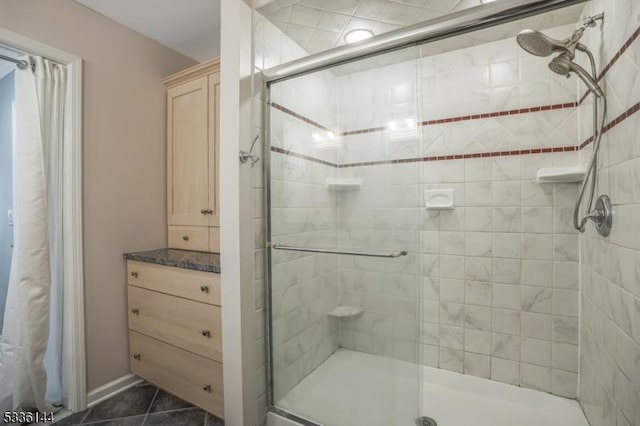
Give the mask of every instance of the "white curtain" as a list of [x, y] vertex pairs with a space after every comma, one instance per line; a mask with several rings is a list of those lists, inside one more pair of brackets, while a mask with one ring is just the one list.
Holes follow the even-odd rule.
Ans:
[[26, 58], [35, 66], [34, 70], [15, 70], [16, 137], [14, 160], [14, 246], [3, 330], [0, 342], [0, 401], [12, 394], [14, 408], [36, 408], [41, 411], [50, 411], [63, 400], [61, 377], [63, 262], [62, 229], [62, 151], [65, 135], [65, 108], [67, 88], [65, 68], [42, 58]]

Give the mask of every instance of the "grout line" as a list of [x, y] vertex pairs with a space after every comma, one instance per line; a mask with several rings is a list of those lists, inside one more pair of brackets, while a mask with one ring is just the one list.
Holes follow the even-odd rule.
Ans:
[[150, 411], [156, 399], [159, 392], [159, 388], [156, 387], [156, 390], [147, 409], [142, 422], [141, 425], [144, 425], [146, 421]]
[[141, 417], [142, 415], [143, 414], [138, 414], [136, 415], [126, 416], [113, 418], [103, 419], [93, 421], [85, 423], [81, 423], [77, 425], [80, 426], [86, 426], [100, 424], [107, 422], [110, 422], [120, 420], [125, 420], [130, 418]]
[[83, 424], [85, 420], [86, 420], [90, 413], [93, 409], [93, 407], [92, 407], [87, 410], [84, 416], [82, 416], [81, 421], [80, 420], [79, 424]]

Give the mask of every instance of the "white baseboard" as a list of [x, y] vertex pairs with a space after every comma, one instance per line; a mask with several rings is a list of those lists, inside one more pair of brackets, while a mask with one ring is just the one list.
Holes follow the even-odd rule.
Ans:
[[144, 380], [134, 374], [127, 374], [89, 392], [87, 396], [87, 405], [89, 408], [94, 406], [101, 402], [142, 382]]

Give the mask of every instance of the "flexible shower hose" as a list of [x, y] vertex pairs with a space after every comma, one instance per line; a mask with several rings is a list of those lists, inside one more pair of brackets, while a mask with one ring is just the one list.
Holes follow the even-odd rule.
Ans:
[[[597, 168], [597, 160], [606, 121], [607, 107], [607, 101], [605, 97], [601, 97], [592, 92], [594, 97], [593, 110], [593, 135], [594, 143], [593, 154], [586, 171], [585, 177], [580, 188], [578, 197], [575, 205], [573, 218], [574, 228], [580, 232], [584, 232], [586, 223], [591, 217], [598, 173]], [[585, 216], [579, 220], [580, 210], [588, 183], [591, 183], [589, 198]], [[596, 68], [594, 58], [590, 51], [586, 51], [591, 63], [592, 75], [596, 80]], [[598, 100], [602, 98], [603, 106], [603, 111], [599, 123], [598, 110]]]

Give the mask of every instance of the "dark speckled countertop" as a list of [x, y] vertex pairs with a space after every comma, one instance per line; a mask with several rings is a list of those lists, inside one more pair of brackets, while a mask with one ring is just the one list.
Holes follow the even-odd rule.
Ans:
[[124, 253], [124, 259], [157, 264], [182, 268], [216, 273], [220, 273], [220, 255], [216, 253], [211, 253], [183, 250], [165, 248], [161, 249], [140, 252]]

